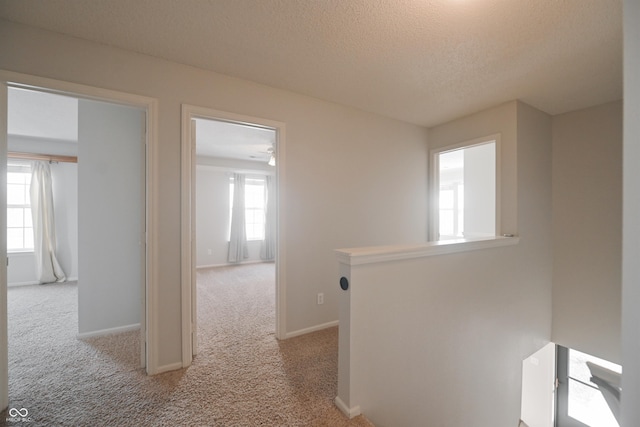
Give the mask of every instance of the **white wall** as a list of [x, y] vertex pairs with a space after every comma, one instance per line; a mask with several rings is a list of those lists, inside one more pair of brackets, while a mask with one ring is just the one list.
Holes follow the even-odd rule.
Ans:
[[[283, 229], [286, 264], [280, 278], [286, 283], [286, 332], [292, 332], [338, 320], [338, 287], [335, 282], [336, 265], [333, 248], [425, 241], [426, 235], [426, 131], [422, 128], [316, 99], [130, 52], [8, 22], [2, 21], [0, 27], [0, 68], [30, 74], [153, 97], [159, 100], [158, 139], [156, 166], [160, 174], [157, 184], [158, 257], [157, 261], [159, 330], [159, 367], [166, 366], [181, 361], [180, 260], [180, 108], [183, 103], [278, 121], [286, 123], [286, 171], [281, 187]], [[317, 292], [325, 292], [325, 304], [316, 305]]]
[[496, 236], [496, 153], [497, 149], [495, 144], [485, 144], [464, 149], [464, 182], [465, 210], [464, 223], [464, 235], [466, 238]]
[[622, 382], [622, 427], [630, 427], [640, 425], [640, 359], [640, 335], [638, 331], [640, 320], [640, 265], [637, 258], [640, 251], [640, 190], [640, 120], [640, 52], [640, 28], [637, 24], [640, 20], [640, 2], [633, 0], [624, 0], [624, 161], [623, 168], [624, 172], [623, 185], [624, 189], [623, 236], [623, 264], [622, 279], [623, 283], [622, 300], [623, 325], [622, 344], [623, 377]]
[[621, 272], [622, 228], [622, 102], [615, 102], [553, 117], [553, 249], [554, 257], [553, 280], [553, 341], [566, 347], [576, 349], [618, 363], [620, 362], [621, 340]]
[[[341, 367], [338, 393], [348, 393], [348, 407], [358, 406], [376, 426], [406, 426], [425, 425], [459, 427], [474, 426], [511, 427], [517, 426], [521, 411], [522, 361], [549, 342], [551, 334], [552, 259], [551, 254], [551, 117], [519, 102], [512, 102], [432, 129], [428, 132], [431, 147], [439, 147], [497, 133], [502, 134], [502, 160], [507, 173], [502, 173], [503, 217], [507, 228], [520, 237], [519, 245], [408, 260], [352, 266], [350, 291], [341, 295], [351, 306], [350, 320], [340, 327], [349, 328], [351, 366], [346, 377]], [[346, 380], [350, 387], [340, 387]], [[344, 363], [341, 346], [340, 363]]]
[[54, 200], [54, 212], [56, 223], [57, 251], [57, 258], [67, 277], [67, 280], [78, 280], [78, 168], [76, 163], [55, 163], [51, 165], [52, 185], [52, 189]]
[[522, 379], [523, 385], [521, 409], [521, 419], [526, 423], [528, 427], [554, 427], [554, 405], [555, 399], [556, 357], [555, 344], [550, 343], [523, 361], [522, 370]]
[[141, 301], [144, 276], [144, 180], [143, 156], [144, 146], [144, 112], [135, 108], [87, 100], [79, 100], [78, 196], [78, 236], [79, 258], [78, 291], [78, 326], [80, 334], [93, 334], [117, 328], [130, 327], [141, 323]]
[[196, 267], [214, 266], [226, 264], [228, 245], [229, 203], [229, 176], [230, 172], [205, 166], [196, 165], [196, 250], [197, 254]]

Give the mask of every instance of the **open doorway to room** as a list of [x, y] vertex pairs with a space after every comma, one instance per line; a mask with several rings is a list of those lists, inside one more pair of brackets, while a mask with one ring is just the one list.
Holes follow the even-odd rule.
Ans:
[[[69, 384], [83, 384], [83, 373], [95, 380], [91, 373], [99, 359], [125, 363], [136, 369], [146, 365], [145, 331], [146, 325], [146, 166], [147, 112], [144, 107], [86, 98], [66, 90], [47, 89], [31, 84], [12, 83], [5, 86], [7, 119], [6, 140], [2, 138], [8, 152], [5, 168], [7, 175], [7, 210], [2, 222], [5, 228], [9, 263], [1, 290], [8, 300], [7, 323], [8, 360], [3, 369], [3, 401], [7, 396], [12, 407], [42, 409], [51, 403], [48, 394], [59, 392], [57, 399], [64, 399], [64, 389], [73, 395], [74, 389]], [[117, 368], [109, 364], [105, 372]], [[125, 337], [118, 341], [113, 336]]]
[[188, 136], [183, 133], [183, 150], [184, 180], [183, 193], [191, 196], [183, 202], [183, 218], [191, 218], [187, 224], [183, 223], [183, 263], [189, 274], [183, 276], [183, 309], [190, 300], [191, 318], [182, 320], [191, 331], [182, 336], [189, 338], [183, 342], [183, 365], [188, 366], [196, 352], [210, 350], [219, 336], [233, 330], [262, 328], [264, 335], [278, 336], [282, 308], [278, 296], [282, 291], [278, 279], [278, 271], [283, 262], [279, 255], [278, 210], [278, 182], [284, 130], [281, 124], [183, 106], [183, 127], [188, 129]]

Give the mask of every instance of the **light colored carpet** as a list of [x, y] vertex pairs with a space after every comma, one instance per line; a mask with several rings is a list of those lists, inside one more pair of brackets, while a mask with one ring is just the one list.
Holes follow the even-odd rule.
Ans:
[[0, 424], [42, 426], [372, 426], [363, 416], [349, 420], [334, 406], [333, 400], [337, 392], [337, 327], [284, 341], [275, 340], [274, 317], [273, 264], [257, 264], [198, 271], [199, 353], [190, 368], [149, 377], [139, 367], [139, 338], [136, 332], [82, 340], [77, 340], [77, 287], [75, 283], [10, 288], [8, 293], [9, 309], [9, 334], [10, 408], [27, 408], [32, 423], [26, 424], [9, 421], [7, 411], [0, 414]]

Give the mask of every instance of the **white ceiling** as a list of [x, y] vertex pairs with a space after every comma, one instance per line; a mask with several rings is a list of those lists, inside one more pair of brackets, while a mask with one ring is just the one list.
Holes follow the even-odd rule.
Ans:
[[[78, 143], [78, 99], [71, 97], [37, 91], [11, 87], [8, 91], [8, 135], [32, 138], [73, 142]], [[269, 149], [275, 150], [276, 134], [275, 130], [256, 126], [212, 120], [196, 119], [196, 154], [201, 156], [268, 163], [270, 156]]]
[[620, 99], [622, 94], [622, 0], [209, 0], [100, 0], [0, 0], [0, 17], [10, 20], [211, 70], [351, 106], [428, 127], [516, 98], [551, 114], [557, 114]]
[[19, 136], [78, 142], [78, 102], [76, 98], [17, 88], [8, 88], [8, 134]]
[[270, 158], [269, 149], [275, 149], [276, 135], [276, 130], [240, 124], [214, 120], [196, 119], [196, 154], [201, 156], [252, 161], [267, 163]]

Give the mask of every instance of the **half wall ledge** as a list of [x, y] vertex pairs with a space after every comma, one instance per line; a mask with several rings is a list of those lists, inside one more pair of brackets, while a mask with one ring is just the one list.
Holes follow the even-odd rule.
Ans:
[[515, 236], [504, 237], [500, 236], [495, 237], [468, 239], [460, 239], [428, 242], [420, 244], [408, 245], [395, 245], [370, 247], [339, 249], [335, 251], [339, 262], [346, 265], [359, 265], [434, 256], [447, 254], [515, 245], [519, 243], [519, 237]]

